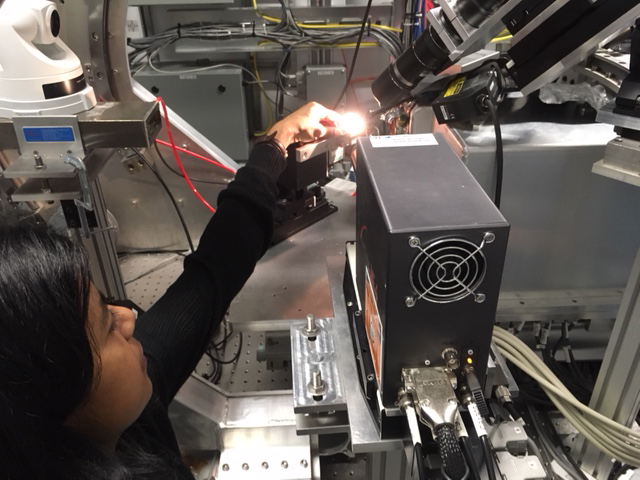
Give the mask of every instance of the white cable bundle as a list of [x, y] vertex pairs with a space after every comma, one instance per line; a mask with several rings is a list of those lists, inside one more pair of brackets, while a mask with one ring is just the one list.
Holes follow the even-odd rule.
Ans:
[[546, 365], [526, 344], [512, 334], [501, 328], [496, 326], [493, 332], [493, 339], [501, 354], [519, 368], [538, 382], [558, 409], [577, 430], [596, 447], [606, 454], [626, 464], [634, 466], [640, 466], [640, 434], [610, 419], [579, 402]]

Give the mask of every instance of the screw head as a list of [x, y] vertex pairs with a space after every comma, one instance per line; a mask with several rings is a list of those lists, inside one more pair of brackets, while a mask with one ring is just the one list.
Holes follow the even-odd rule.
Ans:
[[353, 302], [349, 302], [351, 301], [347, 302], [347, 306], [350, 307], [354, 306], [353, 305]]
[[266, 462], [262, 462], [261, 467], [262, 465], [262, 468], [266, 470], [267, 469], [269, 468], [269, 464]]
[[308, 461], [306, 459], [302, 459], [300, 463], [300, 464], [303, 468], [307, 468], [308, 466]]
[[406, 297], [405, 300], [405, 305], [409, 308], [411, 308], [415, 306], [416, 302], [414, 298], [412, 297]]
[[472, 355], [474, 354], [474, 350], [470, 349], [467, 351], [467, 354], [471, 356]]
[[430, 366], [431, 362], [429, 359], [426, 359], [424, 362], [426, 366]]
[[486, 232], [484, 235], [484, 237], [485, 243], [489, 244], [496, 240], [495, 239], [495, 234], [491, 232]]
[[287, 461], [282, 461], [281, 463], [281, 467], [285, 469], [289, 468], [287, 467], [289, 466]]
[[249, 470], [249, 465], [247, 463], [243, 463], [242, 468], [245, 471]]
[[222, 470], [225, 471], [229, 471], [230, 468], [228, 464], [223, 464], [222, 466]]
[[420, 240], [418, 237], [412, 236], [409, 239], [409, 243], [410, 247], [415, 248], [420, 246]]
[[486, 299], [486, 298], [485, 294], [479, 293], [478, 293], [475, 298], [475, 301], [478, 303], [483, 303]]
[[372, 381], [374, 380], [374, 376], [373, 374], [369, 374], [368, 376], [367, 374], [367, 379], [368, 381]]

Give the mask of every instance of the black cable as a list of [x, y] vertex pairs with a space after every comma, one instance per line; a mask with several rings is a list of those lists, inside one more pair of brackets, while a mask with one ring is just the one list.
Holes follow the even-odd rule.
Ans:
[[367, 22], [369, 18], [369, 14], [372, 3], [372, 0], [368, 0], [363, 19], [361, 27], [356, 44], [354, 52], [350, 69], [347, 77], [346, 82], [334, 106], [334, 110], [338, 108], [350, 85], [357, 59], [358, 54]]
[[242, 348], [243, 339], [243, 335], [241, 331], [237, 334], [239, 335], [239, 340], [238, 349], [234, 356], [231, 360], [227, 361], [216, 358], [214, 360], [223, 365], [231, 364], [237, 361], [240, 355]]
[[482, 446], [485, 462], [487, 472], [490, 480], [496, 480], [495, 469], [492, 455], [488, 437], [484, 434], [480, 439]]
[[175, 198], [167, 185], [159, 174], [142, 153], [140, 153], [137, 149], [133, 148], [132, 151], [138, 156], [154, 175], [166, 192], [170, 199], [178, 216], [188, 242], [192, 254], [195, 250], [193, 242], [185, 220]]
[[419, 480], [426, 480], [423, 458], [422, 446], [421, 442], [414, 445], [414, 449], [413, 462], [415, 462], [415, 465], [418, 470], [418, 476]]
[[469, 438], [464, 436], [460, 438], [461, 447], [471, 474], [471, 480], [481, 480], [480, 473], [472, 451], [470, 443]]
[[514, 402], [505, 402], [503, 405], [504, 407], [514, 420], [518, 420], [521, 416], [520, 414], [513, 403]]
[[504, 163], [503, 141], [501, 132], [501, 128], [497, 112], [497, 109], [493, 102], [487, 97], [484, 102], [484, 105], [488, 108], [491, 115], [494, 127], [496, 140], [496, 188], [495, 192], [494, 203], [498, 209], [500, 209], [502, 190]]
[[[158, 156], [161, 161], [170, 172], [184, 179], [184, 175], [180, 172], [176, 170], [167, 162], [165, 158], [160, 151], [157, 142], [154, 142], [154, 147], [156, 152]], [[227, 186], [229, 182], [219, 182], [208, 180], [200, 179], [189, 176], [189, 179], [193, 182], [198, 182], [215, 185], [220, 185]]]

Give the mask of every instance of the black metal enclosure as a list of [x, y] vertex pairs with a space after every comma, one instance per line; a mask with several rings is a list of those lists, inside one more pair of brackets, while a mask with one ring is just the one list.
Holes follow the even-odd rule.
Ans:
[[509, 225], [462, 162], [440, 134], [433, 135], [361, 138], [358, 145], [356, 230], [356, 281], [364, 312], [362, 316], [384, 407], [393, 407], [401, 384], [401, 369], [405, 367], [443, 366], [445, 350], [454, 349], [462, 363], [475, 365], [480, 381], [484, 381], [508, 237]]

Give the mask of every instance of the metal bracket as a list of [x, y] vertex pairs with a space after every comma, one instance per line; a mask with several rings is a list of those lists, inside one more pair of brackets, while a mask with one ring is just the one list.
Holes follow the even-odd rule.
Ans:
[[86, 211], [93, 211], [93, 207], [90, 189], [87, 169], [83, 161], [78, 157], [72, 154], [70, 154], [64, 157], [64, 163], [72, 166], [77, 173], [80, 185], [81, 193], [81, 199], [74, 199], [74, 203], [78, 209], [83, 236], [88, 239], [91, 235], [91, 232], [89, 226]]

